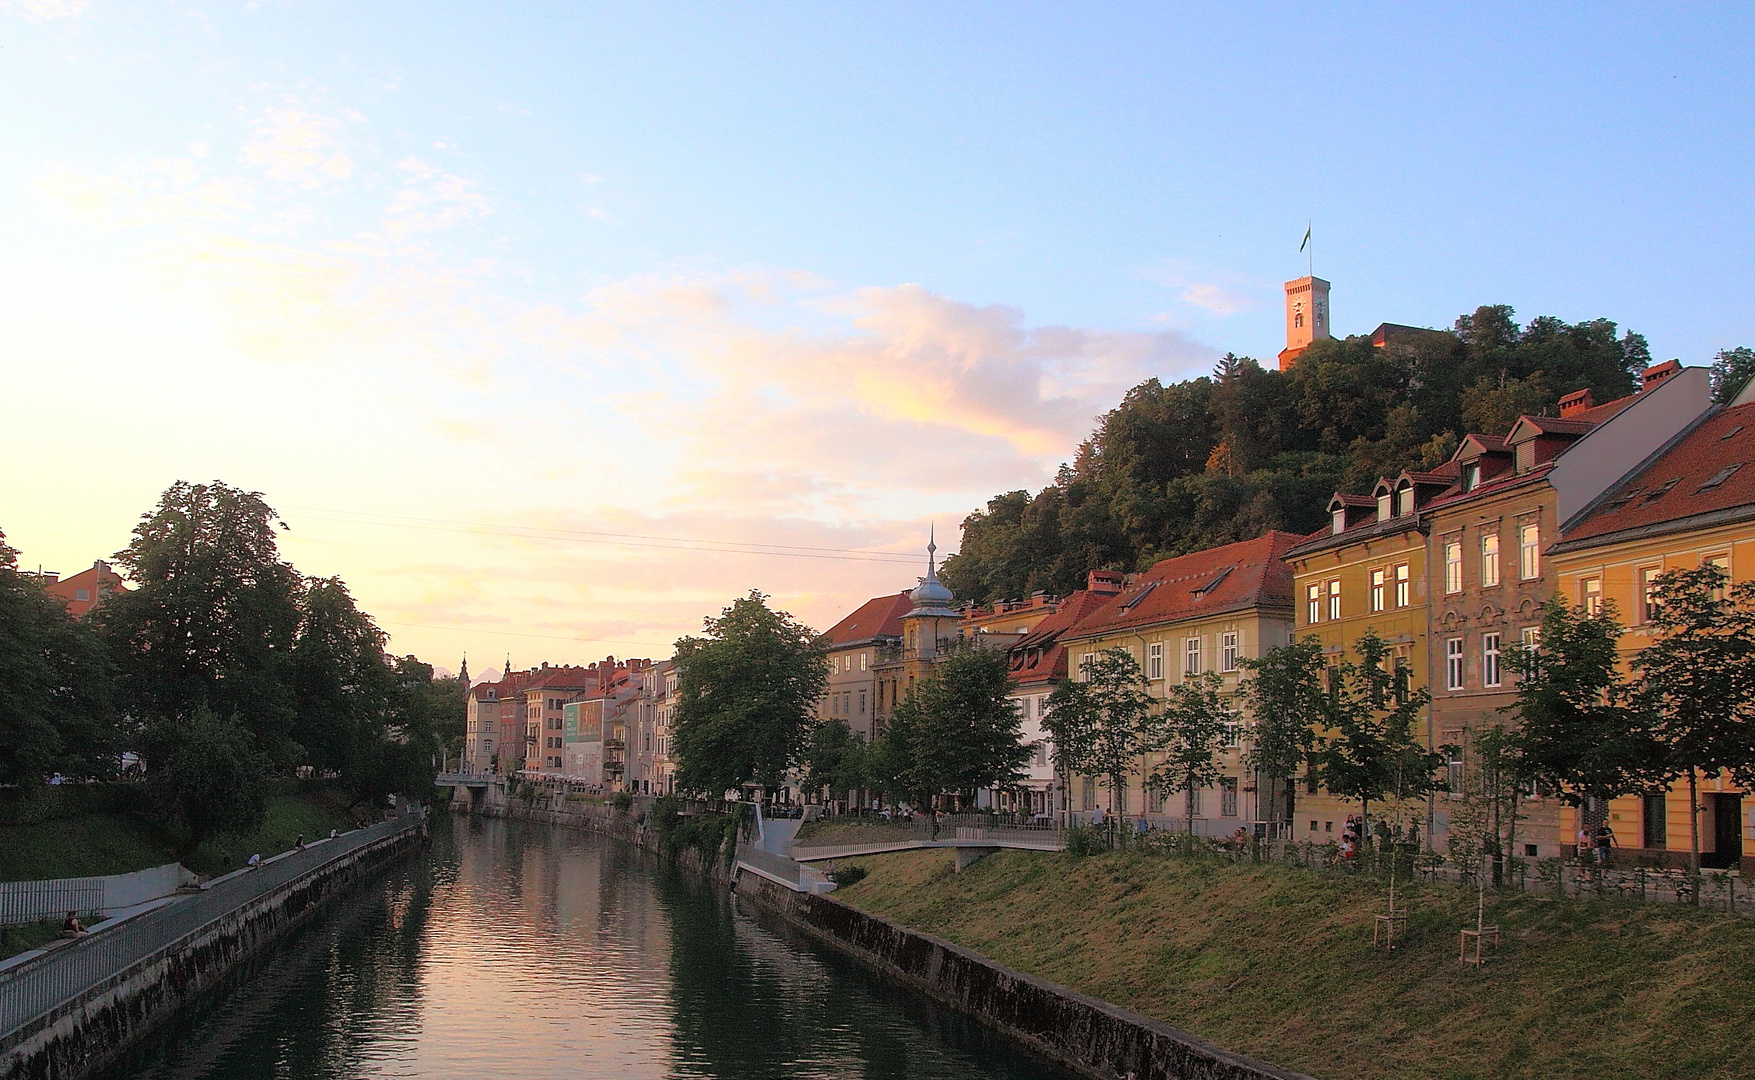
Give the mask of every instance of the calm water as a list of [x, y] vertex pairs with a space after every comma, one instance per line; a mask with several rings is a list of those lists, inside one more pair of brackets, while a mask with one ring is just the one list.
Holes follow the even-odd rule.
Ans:
[[486, 1078], [669, 1077], [768, 1078], [1063, 1078], [1069, 1074], [1020, 1051], [988, 1031], [730, 901], [718, 889], [624, 845], [594, 835], [527, 824], [438, 816], [432, 851], [387, 873], [330, 908], [325, 923], [302, 930], [109, 1077], [322, 1080], [357, 1077]]

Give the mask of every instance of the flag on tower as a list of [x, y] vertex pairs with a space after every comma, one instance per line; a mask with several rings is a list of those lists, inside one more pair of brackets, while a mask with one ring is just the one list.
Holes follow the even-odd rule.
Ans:
[[1300, 253], [1304, 252], [1306, 245], [1311, 241], [1311, 226], [1307, 222], [1307, 229], [1299, 248]]

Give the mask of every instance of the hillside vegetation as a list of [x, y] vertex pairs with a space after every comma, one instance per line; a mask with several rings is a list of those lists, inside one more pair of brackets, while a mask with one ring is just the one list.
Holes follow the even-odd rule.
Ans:
[[1288, 372], [1229, 354], [1210, 375], [1166, 385], [1154, 379], [1138, 385], [1106, 416], [1052, 483], [1034, 495], [1019, 490], [997, 495], [964, 522], [961, 552], [945, 561], [944, 578], [959, 597], [985, 603], [1043, 589], [1063, 595], [1083, 585], [1089, 569], [1141, 570], [1156, 560], [1281, 529], [1307, 533], [1322, 524], [1328, 496], [1338, 489], [1358, 490], [1405, 467], [1429, 468], [1445, 461], [1468, 431], [1502, 435], [1520, 413], [1553, 414], [1560, 395], [1589, 387], [1599, 403], [1630, 394], [1651, 358], [1644, 338], [1602, 318], [1573, 324], [1543, 316], [1519, 326], [1509, 306], [1487, 306], [1457, 319], [1454, 330], [1407, 335], [1378, 348], [1365, 336], [1312, 344]]
[[1385, 903], [1379, 886], [1344, 874], [1119, 852], [1087, 858], [1006, 850], [955, 874], [951, 852], [939, 849], [860, 858], [870, 877], [835, 894], [838, 899], [968, 947], [1005, 964], [1173, 1024], [1228, 1048], [1327, 1080], [1595, 1077], [1740, 1077], [1755, 1075], [1755, 1002], [1745, 990], [1755, 976], [1755, 923], [1745, 917], [1662, 904], [1563, 901], [1518, 895], [1493, 902], [1488, 917], [1506, 927], [1505, 945], [1484, 971], [1457, 962], [1457, 929], [1474, 923], [1474, 894], [1445, 887], [1415, 892], [1409, 946], [1391, 955], [1371, 948], [1373, 916]]

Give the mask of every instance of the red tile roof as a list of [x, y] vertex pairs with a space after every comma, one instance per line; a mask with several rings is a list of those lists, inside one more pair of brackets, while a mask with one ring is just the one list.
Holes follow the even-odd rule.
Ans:
[[908, 590], [870, 599], [824, 633], [820, 638], [830, 650], [867, 642], [876, 636], [898, 637], [902, 636], [902, 619], [913, 606]]
[[1068, 672], [1067, 651], [1058, 639], [1105, 602], [1113, 598], [1114, 594], [1079, 590], [1060, 601], [1058, 608], [1046, 617], [1028, 634], [1022, 637], [1007, 650], [1011, 661], [1011, 674], [1014, 682], [1025, 686], [1064, 679]]
[[1714, 411], [1648, 465], [1607, 494], [1595, 507], [1564, 533], [1555, 551], [1593, 545], [1584, 541], [1608, 539], [1631, 530], [1659, 534], [1709, 524], [1720, 518], [1738, 518], [1740, 511], [1755, 517], [1755, 446], [1755, 403]]
[[1305, 538], [1276, 530], [1256, 538], [1158, 562], [1118, 595], [1108, 597], [1065, 636], [1070, 640], [1126, 628], [1174, 622], [1256, 607], [1293, 608], [1293, 570], [1282, 556]]

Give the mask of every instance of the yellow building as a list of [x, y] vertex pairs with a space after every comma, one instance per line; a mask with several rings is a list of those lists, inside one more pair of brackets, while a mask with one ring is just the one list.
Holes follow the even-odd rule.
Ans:
[[[1284, 557], [1293, 569], [1297, 636], [1315, 635], [1332, 665], [1357, 659], [1351, 649], [1369, 631], [1385, 642], [1396, 664], [1407, 669], [1410, 690], [1428, 686], [1427, 539], [1421, 507], [1448, 484], [1442, 477], [1405, 472], [1399, 477], [1380, 480], [1369, 497], [1337, 493], [1329, 502], [1330, 526], [1293, 547]], [[1325, 842], [1338, 838], [1342, 822], [1358, 808], [1308, 784], [1300, 796], [1294, 817], [1294, 838]], [[1435, 744], [1430, 715], [1421, 736], [1424, 746]], [[1431, 822], [1428, 808], [1426, 826], [1429, 835]]]
[[[1655, 577], [1666, 570], [1691, 569], [1710, 563], [1721, 566], [1735, 582], [1755, 579], [1755, 448], [1755, 407], [1748, 392], [1729, 408], [1708, 410], [1685, 434], [1562, 527], [1561, 541], [1548, 550], [1562, 598], [1595, 611], [1609, 604], [1626, 629], [1620, 651], [1626, 660], [1653, 642], [1650, 599]], [[1690, 843], [1686, 786], [1662, 796], [1624, 798], [1583, 809], [1582, 818], [1590, 825], [1607, 819], [1621, 851], [1672, 864], [1684, 864]], [[1745, 841], [1755, 838], [1744, 805], [1746, 793], [1726, 775], [1704, 780], [1700, 834], [1704, 865], [1755, 870], [1744, 858]], [[1580, 819], [1569, 813], [1562, 825], [1562, 842], [1570, 843]]]
[[[1090, 655], [1111, 648], [1124, 648], [1141, 664], [1151, 695], [1163, 699], [1167, 687], [1200, 673], [1216, 672], [1223, 677], [1227, 693], [1236, 694], [1244, 660], [1289, 642], [1292, 623], [1292, 573], [1281, 556], [1301, 538], [1289, 533], [1271, 532], [1264, 536], [1159, 562], [1115, 594], [1104, 596], [1076, 625], [1058, 635], [1057, 645], [1064, 648], [1071, 677], [1075, 678]], [[1268, 817], [1242, 758], [1247, 717], [1240, 714], [1220, 758], [1224, 774], [1216, 788], [1196, 792], [1197, 831], [1220, 837]], [[1113, 794], [1087, 779], [1074, 779], [1071, 809], [1075, 815], [1114, 809]], [[1145, 792], [1143, 810], [1148, 819], [1180, 827], [1187, 808], [1182, 796]], [[1149, 754], [1129, 781], [1128, 815], [1141, 814], [1142, 778], [1158, 764]]]

